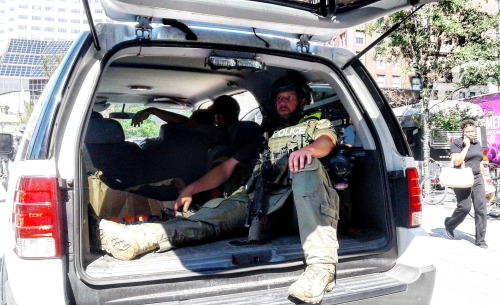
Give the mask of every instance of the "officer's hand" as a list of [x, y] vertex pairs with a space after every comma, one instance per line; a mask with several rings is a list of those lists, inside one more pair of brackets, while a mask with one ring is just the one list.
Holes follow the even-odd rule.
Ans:
[[305, 147], [291, 153], [289, 157], [289, 167], [290, 171], [295, 173], [304, 168], [307, 161], [307, 164], [311, 164], [313, 159], [312, 153], [311, 149], [310, 151], [307, 147]]
[[142, 123], [145, 120], [149, 117], [151, 113], [149, 108], [140, 111], [136, 113], [132, 119], [131, 125], [135, 127], [139, 127]]
[[174, 210], [174, 214], [178, 215], [177, 214], [178, 210], [180, 212], [187, 212], [191, 203], [192, 203], [192, 194], [186, 189], [184, 189], [181, 193], [176, 200], [176, 201], [173, 208]]

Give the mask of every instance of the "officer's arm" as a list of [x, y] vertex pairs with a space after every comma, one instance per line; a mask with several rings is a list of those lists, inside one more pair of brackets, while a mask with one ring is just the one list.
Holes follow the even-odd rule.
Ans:
[[140, 126], [144, 120], [146, 120], [150, 115], [154, 115], [166, 122], [172, 124], [178, 124], [186, 126], [192, 128], [199, 127], [200, 124], [189, 118], [179, 114], [160, 109], [152, 107], [140, 111], [136, 113], [132, 119], [132, 126]]
[[303, 168], [306, 164], [311, 164], [313, 158], [321, 158], [327, 155], [332, 151], [336, 144], [336, 140], [329, 135], [323, 134], [318, 137], [313, 143], [309, 144], [302, 148], [298, 150], [291, 153], [289, 159], [289, 168], [292, 172], [296, 172]]
[[331, 153], [331, 152], [334, 148], [336, 144], [336, 140], [332, 137], [329, 135], [320, 135], [315, 141], [308, 145], [303, 148], [307, 148], [311, 149], [312, 153], [311, 152], [312, 157], [317, 158], [321, 158], [326, 156]]
[[174, 205], [174, 212], [177, 212], [180, 207], [183, 207], [183, 211], [187, 211], [192, 201], [192, 196], [198, 193], [216, 188], [222, 184], [227, 181], [232, 174], [239, 162], [235, 158], [230, 158], [221, 164], [217, 166], [211, 170], [201, 178], [187, 186], [181, 193], [177, 199]]

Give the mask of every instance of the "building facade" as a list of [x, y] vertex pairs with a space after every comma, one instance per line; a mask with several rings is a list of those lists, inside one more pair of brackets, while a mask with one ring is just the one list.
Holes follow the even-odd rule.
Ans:
[[[0, 52], [4, 51], [9, 39], [13, 38], [22, 39], [50, 41], [65, 40], [73, 40], [82, 30], [88, 30], [88, 24], [81, 0], [0, 0], [0, 35]], [[106, 18], [99, 0], [88, 0], [89, 4], [95, 23], [104, 22]]]
[[[83, 5], [80, 0], [0, 0], [0, 131], [10, 131], [19, 121], [25, 110], [27, 104], [33, 105], [38, 98], [48, 80], [73, 41], [81, 32], [89, 29]], [[104, 22], [106, 18], [101, 6], [99, 0], [89, 0], [89, 4], [95, 23]]]

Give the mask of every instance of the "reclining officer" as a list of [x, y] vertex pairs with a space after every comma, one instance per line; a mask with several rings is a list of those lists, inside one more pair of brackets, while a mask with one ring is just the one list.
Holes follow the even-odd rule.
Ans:
[[227, 132], [230, 126], [238, 122], [239, 120], [240, 107], [238, 103], [233, 97], [226, 95], [221, 95], [215, 99], [212, 105], [206, 109], [197, 109], [189, 118], [179, 114], [172, 112], [152, 107], [147, 108], [137, 112], [132, 119], [131, 125], [138, 128], [150, 115], [154, 115], [161, 119], [169, 124], [180, 125], [189, 128], [200, 128], [206, 130], [211, 144], [211, 146], [227, 142]]
[[[238, 102], [232, 97], [227, 95], [223, 95], [216, 98], [213, 104], [206, 110], [213, 115], [212, 121], [213, 125], [224, 128], [238, 121], [238, 117], [240, 112], [240, 108]], [[207, 126], [205, 118], [202, 123], [196, 119], [196, 110], [193, 114], [192, 119], [179, 114], [164, 110], [152, 107], [150, 107], [137, 112], [132, 119], [131, 125], [136, 127], [141, 125], [143, 121], [147, 119], [150, 115], [154, 115], [166, 122], [170, 124], [177, 124], [192, 128], [203, 127]]]
[[[283, 165], [288, 167], [292, 177], [291, 185], [286, 185], [289, 180], [276, 177], [275, 181], [282, 181], [283, 187], [292, 190], [301, 242], [307, 267], [302, 276], [288, 288], [290, 295], [303, 301], [318, 304], [326, 291], [331, 291], [335, 284], [335, 266], [338, 260], [337, 255], [338, 243], [336, 233], [338, 218], [339, 199], [333, 188], [326, 172], [318, 159], [329, 154], [336, 145], [336, 135], [328, 120], [305, 118], [301, 119], [303, 109], [311, 95], [309, 87], [304, 83], [285, 77], [278, 80], [273, 86], [272, 98], [274, 99], [279, 122], [267, 125], [268, 131], [275, 131], [269, 140], [269, 147], [276, 167]], [[132, 259], [138, 255], [155, 250], [164, 251], [197, 243], [242, 235], [245, 231], [244, 224], [249, 196], [242, 191], [238, 191], [226, 199], [214, 199], [208, 202], [198, 211], [188, 219], [178, 217], [162, 223], [151, 223], [127, 226], [104, 220], [99, 221], [101, 247], [116, 258], [124, 260]], [[174, 211], [187, 211], [194, 194], [214, 188], [225, 182], [231, 175], [238, 164], [250, 164], [257, 154], [255, 143], [249, 141], [249, 145], [241, 148], [234, 156], [212, 170], [203, 177], [186, 187], [175, 202]], [[268, 213], [277, 212], [286, 199], [268, 195]], [[288, 170], [278, 172], [288, 176]]]

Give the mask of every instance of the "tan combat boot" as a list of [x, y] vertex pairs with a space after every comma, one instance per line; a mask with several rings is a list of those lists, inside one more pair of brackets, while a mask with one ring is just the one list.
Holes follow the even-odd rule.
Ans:
[[325, 292], [330, 292], [335, 286], [335, 264], [314, 264], [308, 266], [304, 272], [295, 283], [290, 286], [288, 290], [289, 295], [305, 302], [315, 304], [321, 302]]
[[141, 254], [149, 252], [158, 248], [158, 242], [152, 230], [148, 226], [143, 224], [135, 225], [126, 225], [102, 219], [99, 224], [99, 231], [101, 243], [101, 248], [112, 255], [114, 257], [121, 260], [130, 260]]

